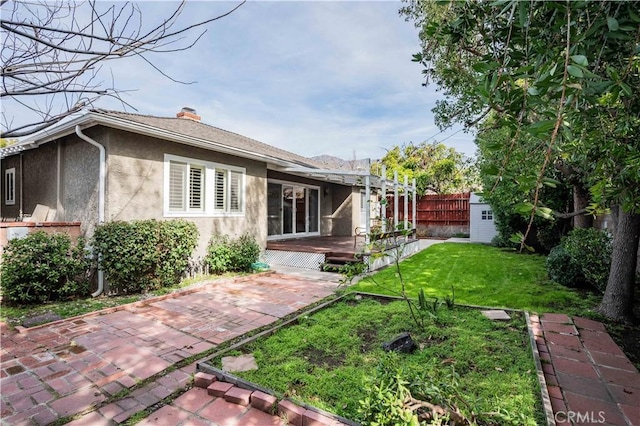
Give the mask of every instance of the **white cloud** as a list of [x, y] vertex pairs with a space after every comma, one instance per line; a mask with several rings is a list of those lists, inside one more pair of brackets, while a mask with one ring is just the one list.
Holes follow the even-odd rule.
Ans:
[[[232, 14], [208, 26], [207, 32], [193, 49], [179, 53], [152, 57], [155, 64], [174, 78], [198, 83], [190, 85], [172, 83], [141, 61], [112, 62], [113, 72], [119, 87], [138, 89], [125, 95], [125, 100], [145, 114], [172, 116], [184, 106], [194, 107], [207, 123], [307, 156], [330, 154], [345, 158], [360, 157], [380, 158], [388, 148], [403, 143], [445, 138], [457, 129], [439, 135], [430, 111], [439, 95], [430, 87], [424, 89], [420, 65], [411, 62], [411, 55], [419, 50], [418, 30], [398, 15], [400, 1], [326, 2], [253, 1], [245, 4]], [[182, 21], [187, 22], [222, 13], [237, 4], [232, 2], [188, 2]], [[176, 2], [145, 2], [141, 4], [147, 20], [157, 20], [175, 6]], [[469, 155], [475, 151], [471, 136], [459, 133], [444, 142]], [[122, 109], [115, 101], [104, 101], [97, 106]]]

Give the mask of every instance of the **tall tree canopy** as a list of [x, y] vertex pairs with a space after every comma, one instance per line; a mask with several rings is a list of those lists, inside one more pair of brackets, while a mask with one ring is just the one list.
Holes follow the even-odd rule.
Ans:
[[185, 8], [185, 0], [175, 4], [172, 12], [155, 20], [144, 18], [139, 6], [128, 1], [112, 4], [94, 1], [53, 1], [41, 0], [29, 1], [1, 0], [0, 32], [2, 39], [2, 82], [0, 96], [3, 100], [10, 99], [37, 118], [30, 122], [15, 121], [16, 111], [10, 112], [3, 108], [1, 138], [26, 136], [50, 125], [106, 96], [113, 97], [126, 104], [120, 96], [121, 91], [109, 77], [100, 70], [112, 61], [129, 57], [138, 58], [169, 79], [177, 81], [165, 73], [155, 60], [154, 54], [170, 54], [191, 48], [204, 34], [206, 25], [228, 15], [243, 4], [244, 0], [230, 6], [227, 12], [209, 17], [199, 17], [184, 26], [178, 21]]
[[591, 209], [609, 207], [617, 221], [610, 278], [599, 311], [612, 318], [625, 319], [632, 315], [638, 244], [640, 231], [640, 96], [640, 1], [587, 1], [527, 2], [514, 0], [487, 2], [465, 1], [408, 1], [402, 12], [421, 28], [422, 51], [413, 58], [424, 65], [427, 82], [435, 82], [450, 97], [436, 107], [439, 123], [445, 125], [457, 120], [473, 127], [492, 115], [495, 127], [507, 130], [505, 140], [494, 142], [491, 148], [502, 155], [504, 165], [493, 171], [499, 181], [507, 164], [514, 159], [511, 154], [534, 140], [543, 156], [540, 164], [532, 164], [521, 190], [528, 195], [528, 200], [519, 206], [520, 211], [530, 213], [530, 224], [536, 215], [549, 216], [551, 211], [545, 207], [541, 191], [544, 185], [554, 185], [545, 172], [555, 166], [575, 171], [589, 190]]
[[370, 167], [374, 173], [380, 173], [382, 165], [386, 166], [387, 178], [392, 178], [396, 170], [400, 177], [406, 176], [410, 179], [416, 179], [417, 194], [423, 195], [428, 192], [434, 192], [444, 194], [462, 192], [467, 192], [478, 188], [478, 180], [477, 171], [472, 161], [452, 148], [436, 142], [432, 143], [423, 142], [419, 144], [408, 143], [401, 146], [396, 146], [389, 150], [382, 159], [373, 163]]

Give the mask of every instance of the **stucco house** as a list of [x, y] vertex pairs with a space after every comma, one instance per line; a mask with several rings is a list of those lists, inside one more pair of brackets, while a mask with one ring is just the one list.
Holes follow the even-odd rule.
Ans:
[[239, 235], [249, 231], [264, 248], [268, 240], [320, 236], [351, 236], [361, 224], [363, 182], [362, 173], [327, 170], [310, 159], [204, 123], [193, 109], [184, 108], [174, 117], [159, 117], [98, 109], [88, 110], [42, 131], [16, 145], [0, 150], [0, 172], [1, 180], [0, 216], [5, 220], [21, 220], [40, 206], [48, 207], [48, 220], [58, 222], [79, 222], [83, 236], [90, 236], [99, 222], [119, 220], [185, 218], [195, 223], [201, 233], [196, 255], [204, 255], [209, 240], [213, 234]]

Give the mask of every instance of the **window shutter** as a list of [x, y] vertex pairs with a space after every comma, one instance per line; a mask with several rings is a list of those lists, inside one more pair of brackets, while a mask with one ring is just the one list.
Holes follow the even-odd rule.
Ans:
[[230, 211], [237, 212], [242, 211], [242, 201], [241, 196], [242, 192], [242, 174], [238, 172], [230, 172]]
[[186, 196], [185, 192], [186, 186], [186, 180], [187, 164], [175, 162], [171, 161], [170, 164], [169, 189], [169, 211], [182, 211], [186, 210]]
[[189, 170], [189, 208], [196, 210], [202, 210], [203, 206], [202, 199], [203, 201], [203, 191], [204, 187], [203, 182], [203, 169], [199, 167], [192, 166]]
[[215, 175], [215, 210], [225, 210], [226, 206], [225, 200], [226, 198], [226, 170], [216, 170]]

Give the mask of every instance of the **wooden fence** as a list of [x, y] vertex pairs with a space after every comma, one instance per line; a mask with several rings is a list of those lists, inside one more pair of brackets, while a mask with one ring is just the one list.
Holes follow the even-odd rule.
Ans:
[[[439, 236], [446, 236], [446, 234], [467, 233], [470, 221], [470, 208], [469, 203], [470, 193], [461, 193], [457, 194], [447, 194], [443, 195], [437, 194], [425, 195], [418, 198], [416, 205], [416, 221], [412, 216], [412, 204], [409, 199], [408, 219], [418, 230], [419, 234], [427, 234]], [[398, 222], [404, 221], [404, 201], [403, 196], [399, 196]], [[391, 196], [387, 204], [387, 217], [393, 217], [393, 196]], [[434, 231], [440, 227], [441, 231]], [[447, 228], [446, 232], [443, 228]]]

